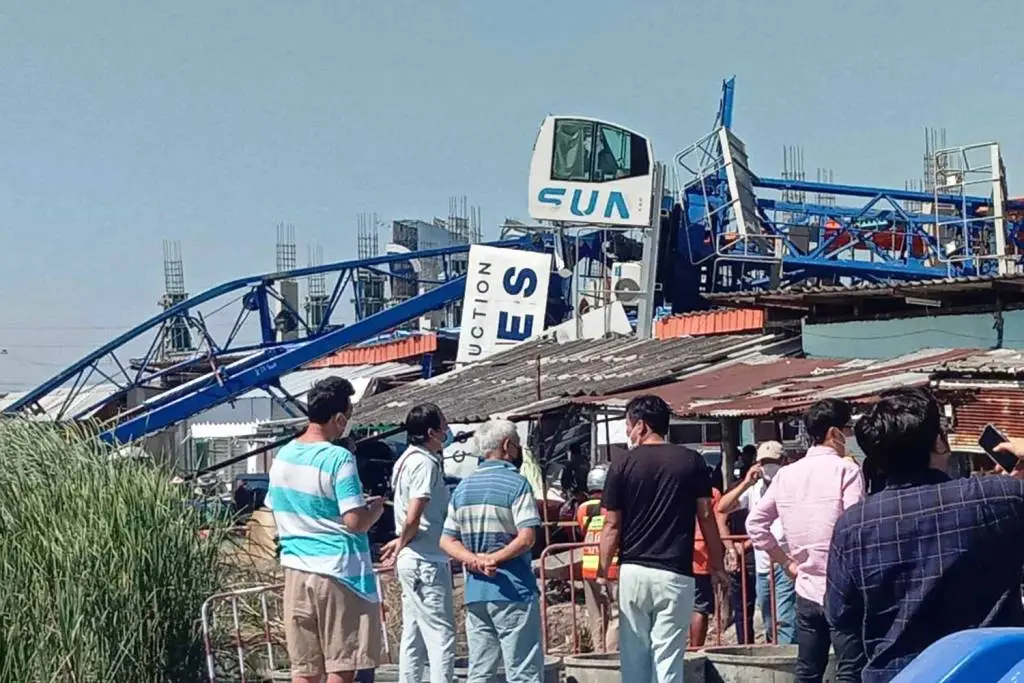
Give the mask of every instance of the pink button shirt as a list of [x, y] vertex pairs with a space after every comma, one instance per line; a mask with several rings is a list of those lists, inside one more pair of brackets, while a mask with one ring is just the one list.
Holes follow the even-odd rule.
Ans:
[[746, 524], [748, 533], [754, 547], [759, 550], [770, 551], [780, 545], [771, 531], [772, 522], [780, 519], [791, 557], [799, 565], [794, 589], [798, 596], [823, 605], [826, 586], [825, 573], [833, 527], [842, 512], [864, 498], [864, 482], [858, 465], [842, 458], [831, 448], [817, 446], [809, 449], [804, 458], [779, 470], [765, 493], [750, 512]]

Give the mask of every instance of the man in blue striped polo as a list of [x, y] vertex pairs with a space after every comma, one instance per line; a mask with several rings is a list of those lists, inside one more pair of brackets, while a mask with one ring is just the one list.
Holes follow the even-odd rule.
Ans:
[[334, 683], [353, 683], [358, 670], [374, 669], [379, 665], [382, 639], [378, 596], [367, 531], [383, 513], [383, 498], [365, 499], [353, 453], [333, 443], [348, 436], [354, 391], [350, 381], [331, 376], [315, 384], [307, 395], [308, 426], [305, 432], [280, 450], [271, 469], [267, 504], [273, 512], [279, 538], [285, 582], [284, 597], [284, 625], [293, 683]]
[[490, 420], [477, 427], [475, 438], [478, 450], [485, 458], [475, 472], [461, 482], [453, 493], [440, 547], [473, 572], [467, 575], [465, 590], [467, 639], [469, 648], [469, 683], [482, 683], [492, 680], [503, 660], [506, 682], [511, 683], [542, 683], [544, 666], [538, 586], [531, 567], [531, 552], [540, 522], [535, 499], [528, 481], [517, 471], [522, 463], [522, 451], [516, 426], [508, 420]]

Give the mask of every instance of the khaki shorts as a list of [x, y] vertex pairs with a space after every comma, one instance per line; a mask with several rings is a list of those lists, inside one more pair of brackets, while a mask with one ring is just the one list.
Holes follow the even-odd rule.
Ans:
[[284, 624], [287, 647], [293, 676], [321, 677], [327, 674], [374, 669], [380, 664], [382, 636], [379, 604], [365, 600], [341, 582], [329, 577], [285, 568]]

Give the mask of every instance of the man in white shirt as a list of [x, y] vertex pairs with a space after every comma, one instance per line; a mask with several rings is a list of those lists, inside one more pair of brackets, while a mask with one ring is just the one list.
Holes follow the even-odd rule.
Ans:
[[381, 558], [385, 565], [395, 564], [396, 574], [402, 588], [402, 616], [403, 628], [399, 664], [399, 680], [403, 683], [420, 683], [428, 659], [431, 683], [449, 683], [454, 678], [455, 640], [452, 580], [448, 556], [440, 549], [440, 541], [448, 509], [449, 493], [445, 485], [442, 455], [451, 438], [445, 416], [435, 404], [422, 404], [410, 409], [405, 424], [409, 446], [395, 464], [392, 476], [396, 538], [382, 549]]
[[[795, 601], [794, 582], [785, 572], [783, 567], [777, 565], [773, 568], [767, 552], [754, 549], [757, 580], [757, 598], [766, 632], [766, 642], [776, 642], [776, 628], [778, 644], [792, 644], [796, 642], [795, 621]], [[782, 466], [784, 458], [783, 446], [778, 441], [766, 441], [758, 446], [755, 464], [749, 469], [744, 479], [721, 497], [717, 507], [719, 513], [728, 514], [738, 510], [752, 510], [767, 490], [774, 476]], [[785, 549], [785, 542], [781, 520], [775, 519], [771, 526], [771, 533]], [[773, 583], [775, 603], [774, 618], [771, 607]]]

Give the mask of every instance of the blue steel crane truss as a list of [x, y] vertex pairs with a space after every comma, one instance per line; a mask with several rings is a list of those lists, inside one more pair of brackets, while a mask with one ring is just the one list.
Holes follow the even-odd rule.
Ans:
[[[104, 405], [133, 396], [153, 395], [105, 424], [101, 437], [112, 443], [126, 443], [156, 432], [254, 389], [263, 389], [289, 410], [302, 407], [280, 387], [280, 377], [341, 348], [366, 340], [463, 297], [465, 276], [448, 278], [451, 256], [468, 251], [467, 244], [403, 254], [395, 254], [240, 278], [214, 287], [169, 308], [97, 349], [8, 406], [4, 414], [43, 412], [41, 404], [50, 396], [47, 415], [56, 420], [77, 420], [92, 416]], [[406, 261], [412, 258], [440, 258], [446, 276], [426, 292], [347, 326], [332, 326], [331, 320], [346, 291], [352, 289], [358, 300], [357, 272]], [[336, 280], [320, 325], [311, 326], [280, 292], [276, 284], [319, 274], [335, 274]], [[172, 323], [184, 320], [200, 341], [196, 352], [162, 361], [160, 352], [165, 332]], [[272, 309], [276, 303], [292, 314], [306, 337], [291, 341], [278, 341]], [[201, 310], [205, 305], [217, 313], [236, 304], [239, 310], [226, 335], [217, 334]], [[527, 249], [543, 248], [543, 241], [527, 237], [497, 241], [492, 246]], [[97, 381], [104, 381], [117, 388], [94, 402], [82, 401], [90, 395], [84, 390]], [[242, 329], [253, 315], [259, 320], [259, 341], [240, 341]], [[130, 359], [130, 348], [149, 338], [144, 356]]]
[[[682, 176], [675, 190], [675, 200], [683, 206], [678, 226], [680, 267], [700, 267], [704, 272], [702, 291], [734, 291], [786, 287], [810, 281], [875, 282], [997, 274], [1001, 260], [1007, 269], [1017, 270], [1021, 261], [1022, 201], [1007, 201], [1000, 159], [991, 183], [964, 183], [953, 189], [942, 187], [943, 192], [919, 192], [898, 189], [759, 177], [747, 167], [745, 149], [732, 131], [734, 79], [726, 80], [713, 132], [676, 155], [676, 171]], [[829, 202], [810, 203], [801, 200], [806, 193], [829, 198]], [[995, 232], [1004, 231], [1006, 246], [998, 250]], [[960, 246], [954, 258], [943, 251], [950, 243]], [[980, 184], [986, 196], [966, 194]], [[838, 197], [861, 202], [835, 205]], [[779, 191], [782, 197], [761, 196]], [[971, 150], [989, 145], [979, 145], [961, 149]], [[952, 158], [958, 150], [946, 151]], [[766, 191], [755, 196], [755, 189]]]
[[[463, 296], [465, 277], [448, 278], [451, 256], [468, 251], [468, 244], [324, 265], [233, 280], [185, 300], [105, 344], [9, 406], [4, 414], [40, 412], [45, 401], [49, 418], [74, 420], [94, 415], [101, 406], [131, 396], [149, 396], [104, 424], [101, 436], [110, 443], [124, 443], [150, 435], [254, 389], [262, 389], [291, 411], [302, 406], [282, 389], [279, 378], [337, 350], [370, 339]], [[991, 249], [995, 210], [992, 196], [945, 195], [890, 189], [759, 177], [750, 172], [742, 145], [731, 131], [735, 81], [726, 80], [714, 131], [675, 157], [677, 172], [683, 176], [671, 198], [682, 210], [667, 213], [663, 226], [675, 234], [674, 251], [661, 262], [681, 271], [700, 273], [698, 291], [745, 291], [819, 281], [876, 282], [992, 273]], [[333, 327], [330, 319], [350, 286], [359, 308], [358, 271], [369, 270], [399, 278], [379, 267], [418, 258], [442, 258], [445, 277], [427, 292], [346, 327]], [[334, 273], [337, 278], [322, 321], [312, 326], [282, 295], [274, 283], [321, 274]], [[941, 219], [963, 232], [976, 233], [983, 247], [955, 261], [943, 260], [934, 214], [908, 210], [908, 202], [944, 204], [947, 214]], [[198, 352], [168, 360], [159, 358], [165, 331], [184, 320], [200, 341]], [[200, 309], [214, 303], [216, 313], [240, 302], [240, 309], [226, 336], [220, 341]], [[277, 342], [272, 306], [287, 308], [305, 337], [292, 341]], [[491, 243], [501, 247], [551, 250], [556, 242], [549, 233]], [[786, 200], [799, 193], [867, 200], [852, 206]], [[115, 385], [115, 394], [83, 405], [84, 389], [99, 379]], [[1005, 219], [1012, 258], [1019, 260], [1021, 225]], [[240, 342], [240, 333], [250, 316], [258, 317], [258, 341]], [[124, 362], [126, 351], [151, 334], [151, 340], [143, 356]], [[787, 192], [782, 198], [756, 197], [754, 189]], [[585, 255], [600, 258], [601, 242], [592, 240]]]

